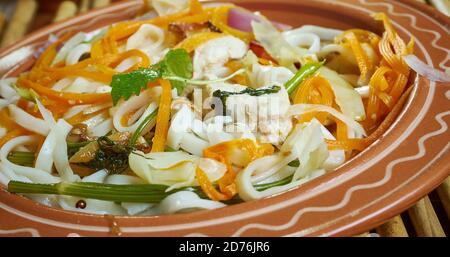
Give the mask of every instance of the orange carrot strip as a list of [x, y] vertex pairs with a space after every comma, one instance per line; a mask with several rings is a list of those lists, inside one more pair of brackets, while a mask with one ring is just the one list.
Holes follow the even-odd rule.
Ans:
[[176, 46], [175, 48], [182, 48], [186, 50], [188, 52], [192, 52], [199, 46], [205, 43], [210, 40], [225, 36], [223, 33], [209, 32], [202, 32], [204, 33], [199, 33], [189, 37], [185, 39]]
[[368, 76], [371, 76], [370, 72], [372, 71], [374, 66], [370, 60], [367, 55], [356, 36], [353, 32], [349, 32], [345, 34], [345, 37], [348, 41], [357, 61], [358, 65], [361, 75], [362, 78], [366, 78], [368, 81]]
[[0, 126], [5, 128], [9, 131], [15, 129], [16, 129], [19, 127], [16, 123], [16, 122], [11, 119], [9, 113], [8, 108], [3, 108], [0, 112]]
[[62, 92], [56, 91], [33, 82], [22, 77], [18, 79], [17, 83], [20, 87], [30, 88], [37, 92], [39, 95], [44, 96], [57, 101], [62, 102], [69, 105], [90, 104], [97, 103], [111, 102], [112, 101], [110, 93], [101, 93], [85, 94]]
[[153, 143], [152, 147], [151, 152], [163, 152], [165, 147], [166, 139], [169, 126], [172, 96], [171, 89], [172, 91], [171, 84], [168, 80], [160, 80], [162, 90], [160, 102], [157, 116], [156, 123], [155, 135], [153, 139]]
[[4, 136], [0, 139], [0, 147], [1, 147], [9, 141], [13, 139], [14, 138], [24, 135], [29, 134], [29, 132], [23, 128], [17, 128], [9, 132]]
[[247, 153], [248, 161], [249, 162], [261, 157], [272, 154], [274, 150], [273, 146], [269, 144], [262, 144], [258, 146], [250, 139], [239, 139], [225, 142], [212, 146], [208, 148], [204, 149], [203, 153], [204, 157], [214, 159], [226, 165], [227, 171], [223, 177], [219, 179], [218, 183], [219, 185], [220, 191], [228, 197], [231, 198], [237, 193], [237, 189], [234, 181], [235, 181], [236, 174], [232, 168], [232, 165], [230, 161], [230, 156], [235, 149], [239, 149], [244, 151]]
[[196, 175], [197, 181], [200, 186], [205, 193], [211, 200], [218, 201], [224, 201], [230, 199], [230, 197], [226, 195], [219, 192], [212, 184], [207, 176], [204, 172], [204, 171], [197, 167], [196, 171]]

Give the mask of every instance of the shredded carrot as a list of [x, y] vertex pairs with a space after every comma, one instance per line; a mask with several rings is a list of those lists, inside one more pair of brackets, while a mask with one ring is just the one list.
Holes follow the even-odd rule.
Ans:
[[132, 112], [129, 112], [122, 116], [120, 120], [121, 125], [125, 127], [129, 125], [130, 118], [134, 115], [135, 112], [131, 111]]
[[153, 143], [152, 147], [151, 152], [163, 152], [165, 147], [166, 139], [169, 126], [172, 96], [172, 90], [170, 81], [161, 79], [160, 82], [162, 89], [158, 112], [156, 120], [156, 124], [155, 135], [153, 139]]
[[211, 200], [218, 201], [223, 201], [228, 200], [231, 198], [230, 197], [226, 195], [221, 193], [214, 187], [204, 171], [197, 167], [196, 171], [196, 175], [197, 181], [200, 186], [205, 193]]
[[[320, 76], [315, 76], [306, 80], [300, 85], [295, 94], [293, 103], [298, 104], [304, 103], [307, 104], [319, 104], [329, 106], [333, 106], [335, 100], [334, 93], [328, 80]], [[317, 118], [324, 125], [328, 117], [328, 114], [323, 112], [319, 112], [317, 113], [309, 113], [302, 116], [299, 122], [309, 122], [313, 118]]]
[[273, 146], [269, 144], [260, 144], [256, 145], [252, 140], [248, 139], [238, 139], [234, 140], [225, 142], [212, 146], [208, 148], [204, 149], [203, 153], [204, 157], [214, 159], [225, 164], [227, 168], [227, 171], [223, 177], [219, 179], [218, 183], [221, 192], [231, 199], [237, 192], [236, 186], [234, 182], [236, 175], [235, 171], [233, 170], [231, 160], [230, 162], [231, 154], [237, 149], [242, 150], [247, 154], [246, 158], [248, 163], [254, 160], [262, 157], [268, 155], [273, 154], [274, 150]]
[[[66, 77], [82, 77], [107, 84], [110, 84], [113, 74], [118, 73], [109, 66], [115, 66], [124, 60], [131, 57], [137, 57], [141, 60], [127, 71], [131, 71], [143, 67], [150, 67], [150, 60], [146, 54], [141, 51], [136, 49], [133, 49], [120, 54], [108, 54], [98, 59], [90, 58], [82, 61], [74, 65], [67, 66], [60, 68], [44, 68], [43, 71], [36, 71], [30, 79], [41, 83], [50, 82], [37, 79], [47, 77], [53, 82]], [[90, 65], [96, 66], [98, 71], [94, 71], [84, 70]]]
[[413, 38], [407, 46], [394, 29], [391, 24], [388, 17], [383, 13], [378, 13], [373, 16], [377, 20], [382, 21], [385, 29], [385, 33], [384, 33], [379, 45], [380, 52], [383, 57], [389, 64], [393, 69], [407, 76], [408, 76], [409, 72], [409, 68], [405, 61], [403, 60], [403, 56], [409, 53], [412, 53], [414, 44]]
[[91, 52], [91, 57], [95, 59], [100, 58], [104, 55], [104, 53], [102, 45], [102, 40], [98, 39], [92, 43]]
[[[387, 37], [386, 31], [385, 34], [379, 44], [381, 54], [388, 64], [395, 70], [405, 75], [408, 75], [409, 71], [409, 67], [408, 66], [403, 59], [401, 55], [398, 54], [392, 50], [392, 44]], [[396, 42], [398, 41], [400, 40], [396, 40]]]
[[15, 129], [16, 129], [19, 127], [16, 123], [16, 122], [11, 119], [7, 108], [4, 108], [0, 110], [0, 126], [5, 128], [9, 131]]
[[188, 52], [192, 52], [199, 46], [211, 40], [221, 37], [226, 36], [222, 33], [210, 32], [203, 32], [201, 33], [195, 34], [185, 39], [176, 46], [175, 48], [182, 48], [186, 50]]
[[394, 102], [398, 100], [399, 96], [400, 97], [406, 86], [409, 78], [402, 74], [398, 74], [398, 75], [393, 86], [391, 92], [390, 90], [390, 95], [393, 99]]
[[379, 36], [374, 33], [373, 32], [361, 29], [351, 29], [346, 31], [341, 35], [337, 37], [336, 38], [336, 43], [341, 43], [345, 41], [345, 35], [348, 33], [352, 33], [355, 35], [359, 42], [364, 43], [368, 43], [377, 53], [378, 51], [378, 46], [381, 39], [380, 36]]
[[373, 71], [374, 65], [370, 60], [361, 45], [358, 39], [354, 33], [352, 32], [348, 32], [344, 34], [345, 39], [347, 40], [357, 61], [357, 62], [363, 81], [368, 81], [368, 80], [372, 74], [370, 73]]
[[[147, 24], [152, 24], [164, 28], [166, 28], [169, 24], [190, 16], [202, 15], [203, 8], [200, 3], [196, 0], [190, 0], [190, 9], [164, 16], [160, 16], [152, 19], [147, 20], [133, 21], [127, 21], [119, 23], [113, 26], [105, 35], [104, 39], [112, 38], [116, 41], [120, 41], [129, 37], [135, 33], [142, 25]], [[95, 50], [102, 48], [99, 47]], [[100, 53], [98, 50], [96, 53]], [[194, 20], [195, 22], [198, 20]]]
[[15, 129], [14, 129], [9, 132], [4, 136], [0, 139], [0, 147], [1, 147], [9, 141], [15, 138], [20, 136], [29, 134], [29, 132], [23, 128], [17, 128]]
[[65, 34], [61, 37], [55, 42], [48, 46], [40, 56], [36, 62], [35, 66], [34, 67], [36, 68], [49, 67], [56, 56], [57, 52], [56, 50], [59, 45], [63, 42], [70, 38], [73, 34], [73, 32], [70, 32]]
[[37, 92], [38, 94], [68, 105], [87, 104], [99, 103], [110, 102], [112, 101], [110, 93], [94, 93], [90, 94], [86, 93], [72, 93], [55, 91], [50, 88], [45, 87], [37, 83], [31, 81], [22, 77], [18, 79], [17, 84], [21, 87], [30, 88]]
[[101, 82], [105, 84], [110, 84], [113, 77], [109, 74], [105, 74], [100, 72], [90, 71], [79, 69], [72, 69], [74, 70], [66, 71], [53, 71], [51, 76], [56, 80], [57, 80], [68, 77], [82, 77], [96, 81]]

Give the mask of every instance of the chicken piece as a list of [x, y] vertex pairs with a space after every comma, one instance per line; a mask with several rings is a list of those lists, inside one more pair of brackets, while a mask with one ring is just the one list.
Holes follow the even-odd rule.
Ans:
[[228, 75], [230, 71], [225, 65], [230, 59], [240, 59], [244, 57], [248, 50], [248, 45], [244, 41], [232, 36], [225, 36], [211, 40], [199, 46], [195, 51], [193, 60], [194, 70], [194, 79], [214, 79]]
[[[286, 115], [290, 105], [289, 97], [284, 87], [278, 84], [280, 90], [276, 93], [273, 93], [256, 96], [252, 96], [248, 94], [236, 95], [229, 96], [226, 101], [226, 107], [228, 112], [230, 113], [234, 123], [240, 123], [245, 124], [249, 127], [251, 131], [256, 131], [257, 139], [264, 143], [270, 143], [276, 145], [280, 145], [285, 139], [292, 128], [292, 120]], [[269, 88], [271, 87], [264, 87], [259, 89]]]
[[288, 81], [294, 76], [294, 73], [288, 69], [284, 67], [278, 67], [261, 65], [255, 62], [252, 67], [252, 72], [249, 73], [250, 84], [253, 88], [257, 88], [262, 87], [268, 85], [272, 85], [275, 83], [285, 84]]

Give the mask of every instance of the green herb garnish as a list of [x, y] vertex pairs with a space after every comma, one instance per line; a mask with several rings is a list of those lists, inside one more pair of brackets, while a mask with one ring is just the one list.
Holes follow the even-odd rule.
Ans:
[[240, 95], [247, 94], [251, 96], [259, 96], [267, 94], [272, 94], [276, 93], [280, 91], [281, 87], [277, 86], [273, 86], [269, 88], [255, 89], [249, 87], [241, 91], [237, 92], [231, 92], [219, 90], [217, 90], [213, 92], [213, 96], [219, 98], [221, 101], [223, 106], [223, 110], [226, 110], [226, 101], [229, 96], [234, 95]]
[[13, 151], [8, 154], [8, 160], [15, 164], [22, 166], [25, 166], [32, 167], [34, 163], [35, 157], [35, 153], [31, 152]]
[[95, 154], [94, 158], [88, 162], [79, 164], [96, 170], [106, 169], [111, 174], [119, 174], [129, 168], [128, 162], [129, 154], [134, 149], [126, 145], [118, 144], [106, 136], [98, 137], [97, 141], [99, 148]]
[[312, 75], [316, 73], [318, 69], [319, 69], [323, 66], [323, 62], [319, 62], [321, 63], [310, 63], [303, 65], [297, 73], [287, 82], [286, 81], [285, 87], [289, 95], [293, 93], [298, 86], [307, 78]]
[[143, 120], [141, 124], [140, 123], [138, 127], [136, 130], [133, 134], [129, 142], [129, 146], [133, 149], [138, 139], [141, 135], [143, 131], [148, 125], [151, 122], [157, 117], [158, 109], [159, 108], [157, 108]]
[[111, 94], [114, 106], [122, 98], [127, 101], [132, 95], [139, 95], [141, 91], [146, 88], [148, 83], [153, 82], [161, 78], [174, 77], [181, 79], [179, 81], [171, 80], [172, 86], [177, 89], [178, 93], [181, 94], [187, 84], [182, 79], [191, 79], [193, 72], [192, 61], [187, 51], [183, 49], [175, 49], [168, 52], [163, 60], [156, 64], [148, 68], [143, 68], [127, 73], [114, 75], [111, 84], [112, 89]]

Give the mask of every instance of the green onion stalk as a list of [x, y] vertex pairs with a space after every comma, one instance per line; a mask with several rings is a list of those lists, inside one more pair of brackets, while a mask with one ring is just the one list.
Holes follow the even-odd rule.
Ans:
[[22, 166], [25, 166], [32, 167], [34, 163], [35, 158], [35, 154], [32, 152], [25, 152], [17, 151], [13, 151], [8, 154], [8, 160], [15, 164]]
[[[200, 187], [186, 187], [172, 190], [167, 193], [168, 186], [152, 184], [122, 185], [84, 182], [72, 182], [74, 183], [63, 182], [52, 184], [40, 184], [15, 181], [10, 181], [8, 185], [8, 191], [12, 193], [31, 194], [39, 194], [62, 195], [93, 199], [116, 202], [152, 203], [158, 203], [171, 194], [181, 191], [190, 191], [195, 193], [201, 198], [208, 199], [207, 195], [204, 193]], [[263, 191], [272, 187], [285, 185], [291, 182], [292, 175], [281, 180], [269, 183], [254, 185], [258, 191]], [[237, 203], [243, 201], [236, 197], [226, 203]]]
[[323, 62], [318, 63], [314, 62], [313, 63], [309, 63], [302, 66], [298, 72], [287, 82], [286, 81], [285, 87], [289, 95], [291, 95], [300, 84], [305, 80], [312, 75], [313, 75], [323, 66]]

